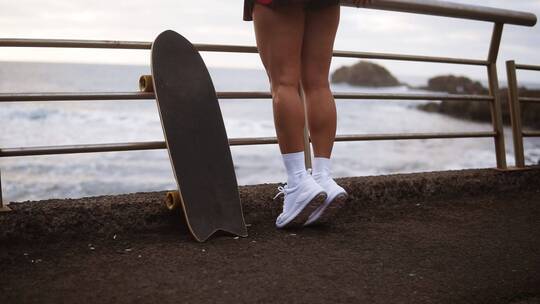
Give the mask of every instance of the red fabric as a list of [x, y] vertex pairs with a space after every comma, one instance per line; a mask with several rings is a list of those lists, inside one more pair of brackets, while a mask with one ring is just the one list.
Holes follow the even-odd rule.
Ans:
[[265, 5], [271, 4], [273, 0], [256, 0], [257, 2]]

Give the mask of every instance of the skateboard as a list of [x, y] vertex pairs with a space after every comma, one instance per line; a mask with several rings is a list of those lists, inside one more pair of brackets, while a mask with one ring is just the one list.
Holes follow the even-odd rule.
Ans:
[[224, 123], [213, 83], [203, 59], [193, 45], [185, 38], [176, 32], [169, 30], [158, 35], [151, 47], [151, 76], [143, 75], [139, 80], [140, 91], [154, 91], [167, 148], [178, 190], [167, 193], [165, 200], [166, 206], [171, 210], [181, 207], [190, 231], [197, 241], [204, 242], [213, 234], [220, 230], [243, 237], [248, 236], [238, 191], [238, 187], [229, 144]]

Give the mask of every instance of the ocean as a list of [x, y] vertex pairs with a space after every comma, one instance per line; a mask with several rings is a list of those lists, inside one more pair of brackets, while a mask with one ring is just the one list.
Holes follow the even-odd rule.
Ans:
[[[175, 183], [166, 150], [139, 151], [0, 158], [1, 179], [4, 202], [90, 196], [175, 189]], [[0, 103], [0, 148], [164, 140], [155, 100], [138, 101], [21, 102]], [[488, 138], [468, 139], [449, 139], [349, 142], [336, 142], [333, 151], [333, 172], [335, 177], [360, 176], [476, 168], [496, 167], [493, 140]], [[131, 92], [138, 90], [138, 76], [149, 73], [149, 67], [143, 66], [0, 62], [0, 92]], [[367, 134], [421, 132], [454, 132], [491, 131], [491, 124], [466, 121], [434, 113], [428, 113], [415, 109], [416, 105], [424, 101], [336, 100], [338, 115], [337, 134]], [[278, 145], [231, 146], [237, 178], [240, 185], [284, 182], [286, 177]], [[271, 100], [221, 100], [220, 104], [229, 137], [275, 136]], [[264, 70], [209, 68], [217, 91], [269, 91], [268, 82]], [[427, 93], [404, 86], [380, 89], [348, 86], [344, 84], [332, 84], [332, 90], [338, 92]], [[540, 159], [540, 139], [525, 139], [526, 164], [536, 164]], [[513, 166], [513, 148], [510, 128], [505, 127], [507, 163]], [[399, 76], [402, 81], [414, 81]]]

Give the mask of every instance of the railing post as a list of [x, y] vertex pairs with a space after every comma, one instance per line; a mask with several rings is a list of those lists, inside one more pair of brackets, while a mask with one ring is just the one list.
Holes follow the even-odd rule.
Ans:
[[510, 114], [513, 134], [513, 138], [515, 159], [516, 167], [521, 168], [525, 167], [524, 153], [523, 138], [522, 128], [521, 111], [521, 104], [520, 104], [515, 62], [516, 61], [507, 61], [506, 64], [508, 84], [508, 97]]
[[299, 94], [301, 98], [304, 109], [304, 122], [305, 120], [304, 127], [304, 149], [305, 165], [306, 169], [308, 169], [312, 168], [311, 149], [309, 132], [308, 123], [307, 107], [305, 99], [305, 97], [302, 85], [301, 86], [301, 82], [299, 85]]
[[1, 169], [0, 172], [0, 212], [7, 212], [12, 210], [7, 206], [4, 206], [3, 202], [2, 193], [1, 176]]
[[504, 131], [502, 121], [502, 113], [501, 100], [499, 92], [499, 88], [497, 70], [497, 61], [503, 30], [503, 23], [495, 23], [494, 25], [488, 57], [488, 61], [487, 70], [488, 74], [490, 95], [494, 98], [492, 103], [490, 103], [491, 114], [493, 129], [496, 134], [494, 138], [496, 154], [497, 168], [502, 170], [507, 169], [505, 145], [504, 140]]

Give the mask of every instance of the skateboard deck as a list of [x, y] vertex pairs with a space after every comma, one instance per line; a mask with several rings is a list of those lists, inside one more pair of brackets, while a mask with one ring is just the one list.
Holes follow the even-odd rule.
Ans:
[[[220, 230], [241, 236], [248, 236], [238, 191], [238, 186], [225, 127], [214, 86], [206, 66], [198, 51], [188, 40], [176, 32], [169, 30], [160, 34], [153, 42], [151, 52], [152, 88], [155, 94], [168, 152], [179, 191], [167, 193], [166, 201], [169, 208], [181, 206], [190, 231], [197, 241], [203, 242], [216, 232]], [[148, 83], [148, 79], [142, 80]]]

